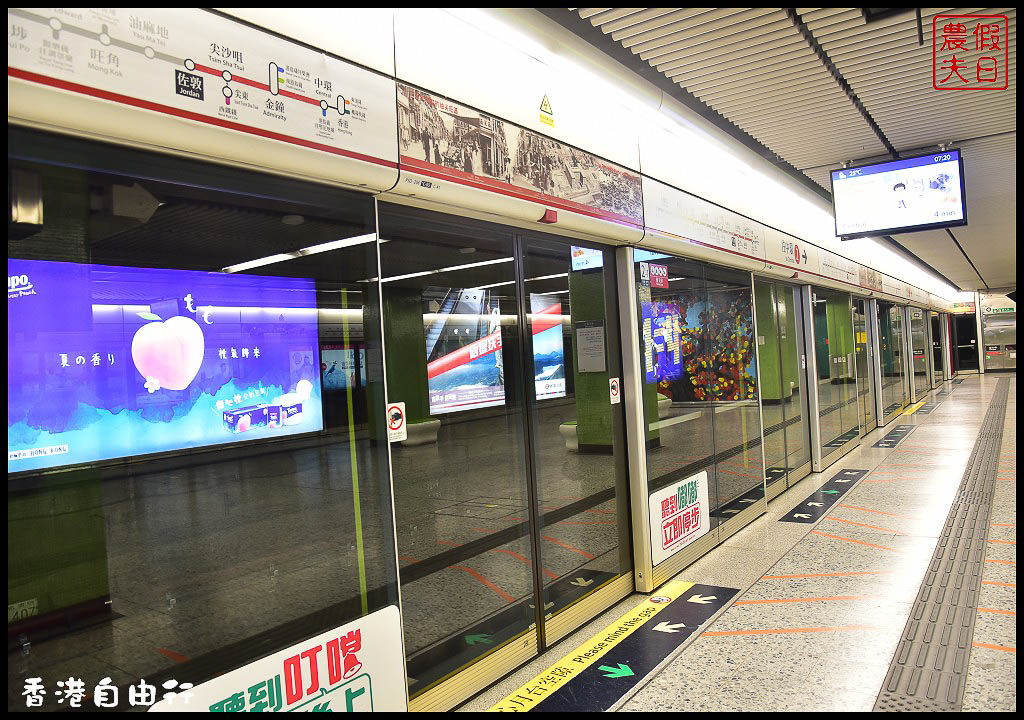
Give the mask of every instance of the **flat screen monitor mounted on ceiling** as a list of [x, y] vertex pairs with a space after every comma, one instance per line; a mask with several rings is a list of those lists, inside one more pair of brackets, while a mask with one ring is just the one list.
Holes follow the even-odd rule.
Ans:
[[863, 237], [962, 226], [968, 223], [962, 157], [958, 148], [946, 151], [857, 167], [839, 169], [831, 172], [833, 202], [837, 236], [845, 240]]

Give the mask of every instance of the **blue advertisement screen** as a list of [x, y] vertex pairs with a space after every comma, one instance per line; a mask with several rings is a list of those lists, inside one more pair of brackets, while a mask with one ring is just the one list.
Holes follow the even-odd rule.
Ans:
[[642, 330], [645, 343], [645, 381], [650, 384], [679, 380], [683, 376], [684, 331], [687, 321], [684, 315], [686, 309], [674, 302], [655, 302], [642, 302]]
[[8, 471], [17, 472], [319, 430], [323, 428], [315, 283], [305, 279], [8, 259]]

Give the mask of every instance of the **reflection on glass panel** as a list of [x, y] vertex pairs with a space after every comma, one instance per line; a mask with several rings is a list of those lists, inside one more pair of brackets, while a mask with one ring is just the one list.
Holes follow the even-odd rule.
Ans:
[[[9, 697], [20, 696], [24, 677], [42, 676], [47, 687], [70, 674], [92, 688], [104, 676], [117, 685], [146, 680], [200, 683], [397, 601], [384, 423], [371, 409], [383, 403], [372, 200], [351, 194], [93, 145], [32, 136], [18, 143], [20, 153], [41, 159], [10, 163], [37, 181], [44, 222], [9, 224], [9, 272], [32, 279], [33, 293], [21, 296], [9, 314], [9, 604], [22, 608], [8, 627], [23, 649], [9, 661]], [[215, 176], [219, 190], [199, 184]]]
[[813, 296], [813, 315], [816, 359], [818, 372], [819, 419], [823, 457], [843, 446], [847, 442], [858, 436], [859, 420], [857, 408], [853, 331], [849, 295], [815, 288]]
[[911, 308], [911, 336], [913, 352], [913, 372], [915, 396], [920, 401], [930, 389], [930, 381], [928, 373], [928, 348], [926, 315], [924, 310], [917, 308]]
[[714, 411], [714, 433], [717, 464], [718, 494], [722, 506], [720, 510], [725, 521], [744, 507], [739, 502], [751, 492], [763, 494], [764, 480], [758, 395], [758, 385], [750, 274], [709, 265], [706, 272], [708, 291], [708, 308], [705, 322], [709, 353], [703, 369], [706, 394], [711, 398]]
[[[396, 520], [408, 669], [414, 695], [528, 629], [533, 620], [533, 557], [529, 535], [529, 497], [526, 474], [522, 389], [525, 385], [521, 357], [513, 237], [504, 229], [455, 221], [445, 221], [386, 205], [380, 205], [381, 264], [389, 402], [405, 401], [409, 438], [391, 446]], [[480, 637], [480, 642], [466, 643], [466, 635]]]
[[802, 354], [803, 343], [799, 329], [800, 325], [797, 308], [798, 288], [777, 283], [778, 326], [780, 331], [780, 342], [782, 365], [784, 414], [786, 426], [787, 467], [791, 473], [810, 463], [810, 434], [804, 406], [803, 380], [804, 376]]
[[540, 565], [549, 614], [556, 615], [569, 604], [632, 568], [627, 479], [623, 441], [623, 404], [609, 402], [609, 379], [621, 376], [617, 345], [618, 333], [613, 251], [585, 248], [554, 240], [523, 238], [525, 299], [527, 303], [527, 336], [530, 340], [535, 392], [529, 402], [534, 441], [533, 468], [539, 505]]
[[[659, 256], [649, 261], [635, 261], [634, 271], [641, 324], [639, 342], [644, 375], [644, 403], [649, 490], [653, 493], [692, 477], [706, 478], [708, 494], [712, 507], [717, 507], [717, 488], [711, 400], [707, 390], [712, 375], [710, 346], [706, 325], [709, 312], [703, 264], [667, 256]], [[708, 523], [717, 524], [718, 518], [711, 514]]]
[[755, 280], [754, 288], [758, 336], [757, 340], [761, 387], [760, 386], [764, 429], [765, 481], [769, 486], [778, 481], [785, 483], [787, 472], [786, 425], [786, 410], [792, 395], [792, 389], [785, 380], [784, 362], [780, 342], [783, 331], [779, 324], [785, 322], [785, 316], [779, 314], [785, 311], [785, 306], [776, 302], [776, 290], [783, 294], [787, 288], [762, 280]]

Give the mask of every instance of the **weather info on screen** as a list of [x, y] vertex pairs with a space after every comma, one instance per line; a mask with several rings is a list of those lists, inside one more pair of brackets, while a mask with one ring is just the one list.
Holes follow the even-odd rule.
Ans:
[[962, 224], [965, 219], [963, 191], [959, 150], [950, 151], [859, 168], [832, 171], [837, 236], [889, 231], [932, 225]]

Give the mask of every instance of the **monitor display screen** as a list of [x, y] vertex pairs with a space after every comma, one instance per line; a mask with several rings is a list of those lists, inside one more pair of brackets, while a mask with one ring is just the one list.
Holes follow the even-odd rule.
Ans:
[[967, 225], [966, 199], [963, 180], [962, 156], [957, 149], [932, 154], [865, 166], [831, 171], [832, 189], [837, 236], [849, 239], [858, 237]]
[[571, 246], [571, 267], [572, 271], [580, 271], [589, 269], [600, 268], [603, 266], [603, 251], [577, 246]]
[[319, 430], [323, 428], [315, 282], [306, 279], [9, 259], [8, 330], [8, 472], [49, 468]]

